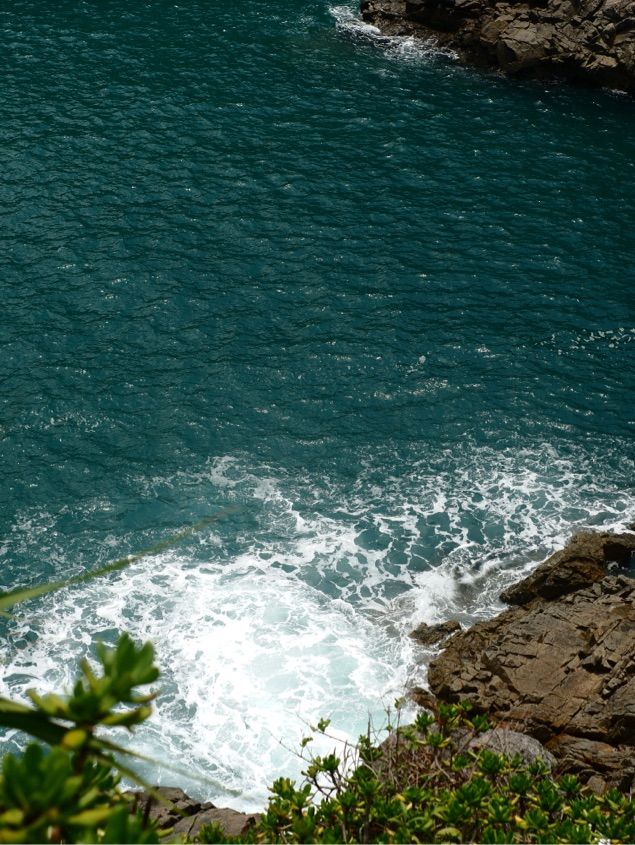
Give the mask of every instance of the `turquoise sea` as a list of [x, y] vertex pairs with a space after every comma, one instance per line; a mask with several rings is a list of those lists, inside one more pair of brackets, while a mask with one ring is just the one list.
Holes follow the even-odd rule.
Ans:
[[[76, 574], [139, 550], [219, 511], [221, 519], [179, 546], [110, 577], [38, 601], [5, 626], [0, 694], [68, 685], [78, 657], [123, 629], [154, 641], [163, 671], [157, 713], [132, 743], [148, 755], [203, 774], [207, 783], [190, 782], [159, 764], [145, 768], [148, 777], [239, 808], [261, 807], [272, 777], [301, 769], [292, 750], [312, 719], [329, 716], [339, 737], [355, 737], [425, 671], [406, 634], [420, 621], [475, 620], [497, 612], [499, 591], [582, 527], [623, 527], [635, 519], [633, 424], [635, 325], [635, 101], [617, 92], [518, 82], [462, 67], [433, 46], [384, 37], [360, 22], [354, 2], [155, 0], [7, 0], [0, 9], [0, 292], [0, 568], [2, 588]], [[20, 737], [7, 735], [4, 748], [19, 746]]]

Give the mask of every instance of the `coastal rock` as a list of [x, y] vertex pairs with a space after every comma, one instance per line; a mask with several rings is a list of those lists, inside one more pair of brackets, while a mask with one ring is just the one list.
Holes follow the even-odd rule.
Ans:
[[407, 695], [410, 700], [419, 707], [428, 710], [432, 712], [436, 712], [438, 702], [434, 695], [428, 690], [418, 685], [410, 687], [407, 691]]
[[421, 623], [416, 629], [411, 632], [409, 636], [419, 644], [425, 646], [429, 646], [434, 645], [445, 639], [454, 633], [461, 630], [461, 626], [459, 622], [454, 620], [448, 620], [446, 622], [434, 625], [429, 625], [425, 623]]
[[501, 599], [508, 604], [525, 604], [537, 598], [553, 599], [602, 580], [608, 573], [630, 572], [632, 554], [634, 550], [635, 538], [633, 534], [619, 534], [583, 532], [573, 537], [565, 549], [557, 552], [537, 567], [531, 575], [508, 589], [501, 594]]
[[583, 780], [590, 782], [593, 778], [595, 791], [602, 791], [611, 784], [627, 792], [635, 783], [634, 757], [633, 746], [620, 745], [616, 746], [582, 737], [578, 737], [567, 734], [562, 734], [555, 737], [547, 744], [557, 758], [560, 771], [578, 774]]
[[202, 807], [213, 807], [211, 804], [202, 805], [199, 801], [192, 799], [181, 789], [176, 787], [154, 787], [153, 794], [143, 791], [131, 790], [123, 793], [131, 803], [131, 810], [138, 813], [152, 821], [160, 828], [171, 827], [185, 816], [190, 816], [200, 811]]
[[584, 534], [577, 537], [562, 551], [552, 556], [530, 576], [504, 595], [520, 604], [485, 622], [478, 623], [467, 631], [455, 634], [448, 642], [444, 651], [430, 664], [428, 674], [430, 689], [442, 702], [470, 698], [478, 710], [487, 713], [503, 726], [516, 729], [539, 739], [561, 761], [564, 770], [580, 772], [588, 777], [599, 772], [609, 785], [629, 784], [635, 773], [635, 580], [627, 576], [635, 543], [635, 535]]
[[256, 824], [260, 814], [247, 814], [227, 808], [212, 808], [198, 813], [188, 818], [184, 818], [175, 825], [171, 835], [176, 838], [185, 837], [192, 840], [204, 825], [215, 824], [219, 825], [227, 836], [239, 836], [246, 832], [249, 828]]
[[194, 837], [204, 825], [215, 823], [219, 825], [227, 836], [238, 836], [256, 823], [260, 814], [247, 814], [228, 808], [218, 808], [210, 802], [202, 803], [191, 798], [181, 788], [171, 787], [154, 787], [152, 793], [131, 790], [124, 793], [130, 802], [131, 812], [140, 814], [156, 824], [159, 830], [166, 831], [162, 841], [171, 841], [185, 837]]
[[413, 35], [424, 38], [434, 37], [439, 45], [453, 48], [462, 60], [486, 68], [497, 68], [514, 76], [542, 78], [560, 77], [575, 82], [612, 87], [635, 94], [635, 0], [361, 0], [362, 17], [388, 35]]

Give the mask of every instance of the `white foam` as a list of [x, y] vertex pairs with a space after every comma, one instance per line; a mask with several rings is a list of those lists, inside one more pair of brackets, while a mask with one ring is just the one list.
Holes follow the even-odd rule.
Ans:
[[[282, 772], [299, 777], [301, 762], [281, 742], [295, 749], [307, 726], [322, 716], [330, 717], [343, 738], [353, 740], [364, 730], [369, 713], [376, 718], [401, 691], [405, 678], [399, 643], [382, 628], [356, 613], [347, 603], [329, 598], [283, 571], [246, 556], [203, 566], [175, 553], [137, 563], [118, 577], [90, 584], [80, 593], [70, 590], [51, 598], [44, 612], [29, 617], [29, 627], [39, 635], [36, 643], [3, 668], [3, 680], [27, 671], [29, 677], [11, 685], [13, 693], [31, 686], [52, 689], [71, 685], [76, 657], [98, 638], [112, 639], [114, 630], [126, 629], [137, 639], [152, 639], [164, 672], [156, 714], [136, 738], [134, 748], [160, 760], [176, 760], [182, 768], [203, 773], [216, 787], [192, 783], [193, 791], [215, 800], [236, 796], [234, 805], [254, 809], [264, 804], [267, 785]], [[152, 772], [152, 778], [174, 783], [175, 775], [167, 769]]]
[[452, 59], [458, 59], [457, 54], [448, 48], [439, 46], [433, 38], [424, 38], [409, 36], [388, 36], [383, 34], [380, 29], [364, 20], [360, 17], [357, 3], [353, 5], [337, 5], [329, 8], [329, 12], [335, 19], [337, 29], [357, 39], [370, 42], [384, 49], [388, 58], [404, 61], [416, 61], [433, 56], [441, 56]]
[[329, 12], [335, 19], [337, 28], [349, 32], [353, 34], [371, 38], [384, 38], [378, 28], [364, 21], [359, 14], [353, 7], [345, 5], [337, 5], [329, 8]]
[[635, 328], [618, 326], [607, 329], [594, 331], [588, 330], [577, 333], [570, 330], [554, 333], [547, 339], [541, 342], [541, 345], [550, 347], [554, 346], [561, 347], [558, 352], [585, 351], [594, 347], [606, 350], [622, 348], [635, 341]]
[[[190, 784], [193, 794], [250, 809], [263, 805], [267, 785], [279, 774], [299, 775], [301, 762], [279, 743], [295, 748], [307, 722], [329, 716], [342, 737], [352, 739], [365, 730], [368, 712], [377, 720], [410, 678], [420, 683], [423, 677], [407, 633], [419, 622], [457, 618], [467, 624], [499, 610], [498, 593], [583, 527], [624, 528], [635, 513], [635, 499], [627, 484], [634, 466], [619, 454], [620, 480], [612, 476], [616, 461], [603, 443], [593, 455], [581, 450], [564, 455], [548, 444], [524, 450], [496, 451], [465, 443], [463, 448], [410, 460], [378, 450], [361, 460], [357, 480], [298, 475], [268, 466], [252, 466], [240, 455], [213, 460], [196, 471], [180, 472], [169, 478], [138, 478], [137, 485], [144, 496], [199, 504], [221, 501], [250, 516], [247, 528], [226, 518], [174, 551], [140, 561], [121, 573], [45, 599], [26, 612], [0, 676], [3, 693], [23, 693], [28, 686], [49, 689], [70, 685], [78, 657], [98, 638], [114, 641], [118, 629], [154, 642], [163, 673], [156, 714], [132, 744], [159, 760], [178, 760], [181, 766], [204, 774], [213, 785]], [[38, 550], [47, 537], [57, 537], [56, 554], [63, 554], [56, 516], [24, 512], [4, 544], [5, 558]], [[154, 781], [187, 783], [162, 766], [145, 771]], [[110, 556], [123, 540], [109, 535], [94, 557]], [[96, 504], [88, 502], [82, 524], [88, 525]], [[149, 544], [130, 536], [131, 551]], [[60, 566], [76, 562], [70, 548]]]

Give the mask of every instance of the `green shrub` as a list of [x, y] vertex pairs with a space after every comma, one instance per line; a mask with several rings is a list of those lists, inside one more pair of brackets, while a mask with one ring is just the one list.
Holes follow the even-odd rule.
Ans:
[[[615, 789], [600, 797], [586, 791], [575, 776], [552, 777], [540, 761], [526, 767], [519, 758], [509, 760], [488, 750], [470, 751], [469, 739], [490, 727], [485, 715], [472, 715], [467, 705], [440, 705], [436, 714], [421, 712], [410, 727], [388, 728], [388, 739], [379, 745], [368, 733], [354, 749], [346, 746], [340, 755], [310, 756], [311, 735], [301, 742], [305, 781], [300, 787], [286, 777], [275, 781], [265, 813], [242, 837], [228, 838], [216, 824], [202, 828], [196, 841], [204, 843], [233, 842], [253, 843], [426, 842], [540, 843], [545, 842], [635, 842], [635, 803]], [[99, 728], [124, 727], [130, 731], [150, 716], [153, 694], [140, 694], [137, 689], [158, 679], [152, 645], [137, 646], [124, 633], [113, 650], [97, 645], [98, 672], [85, 660], [80, 663], [81, 674], [70, 696], [30, 694], [31, 706], [0, 698], [0, 726], [21, 730], [49, 747], [32, 741], [21, 756], [5, 755], [0, 776], [0, 843], [50, 842], [123, 843], [158, 842], [158, 832], [145, 820], [133, 815], [118, 786], [121, 774], [142, 783], [121, 759], [135, 754], [100, 734]], [[97, 572], [43, 586], [0, 594], [0, 615], [18, 603], [124, 567], [174, 541], [165, 541], [147, 552], [112, 563]], [[329, 720], [321, 720], [313, 731], [326, 734]], [[174, 539], [191, 535], [198, 525]]]
[[[467, 749], [470, 738], [490, 725], [481, 715], [470, 718], [470, 706], [466, 704], [459, 706], [441, 705], [436, 716], [421, 712], [412, 726], [389, 731], [388, 739], [379, 746], [365, 735], [354, 750], [345, 748], [343, 755], [307, 756], [308, 736], [302, 743], [306, 782], [300, 786], [283, 777], [274, 782], [268, 806], [258, 825], [239, 838], [221, 840], [218, 829], [202, 828], [198, 842], [353, 842], [463, 842], [508, 843], [635, 841], [635, 806], [629, 798], [613, 790], [601, 798], [585, 790], [574, 775], [553, 778], [540, 760], [527, 767], [519, 758], [510, 760], [488, 750], [474, 752]], [[318, 725], [324, 731], [328, 723]]]
[[[615, 789], [600, 798], [585, 789], [574, 775], [553, 778], [540, 760], [527, 767], [519, 758], [510, 760], [488, 750], [470, 751], [469, 742], [475, 734], [490, 727], [486, 718], [471, 715], [469, 704], [440, 706], [435, 716], [422, 711], [411, 726], [388, 729], [386, 740], [380, 744], [369, 734], [360, 738], [355, 748], [345, 746], [341, 754], [310, 755], [311, 735], [301, 742], [305, 782], [299, 786], [284, 776], [273, 783], [270, 800], [261, 820], [242, 837], [228, 838], [216, 824], [201, 828], [197, 842], [291, 843], [384, 842], [635, 842], [635, 804]], [[134, 728], [148, 717], [153, 696], [137, 690], [158, 678], [151, 644], [137, 647], [127, 635], [122, 635], [114, 649], [97, 646], [98, 672], [85, 660], [80, 663], [81, 674], [70, 696], [30, 694], [31, 706], [0, 698], [0, 725], [21, 729], [50, 747], [32, 741], [22, 756], [5, 755], [0, 776], [0, 842], [42, 842], [133, 843], [158, 842], [156, 829], [133, 814], [118, 787], [121, 773], [136, 777], [121, 760], [121, 755], [135, 755], [99, 733], [100, 727]], [[314, 731], [328, 736], [329, 721], [321, 719]]]
[[95, 673], [86, 659], [80, 663], [81, 674], [70, 696], [29, 694], [31, 706], [0, 698], [0, 725], [19, 729], [48, 744], [48, 750], [36, 742], [30, 743], [21, 757], [8, 754], [4, 757], [0, 777], [0, 842], [126, 842], [135, 843], [158, 842], [157, 835], [153, 828], [130, 814], [128, 805], [118, 789], [119, 772], [135, 777], [119, 756], [133, 754], [98, 733], [99, 726], [132, 728], [148, 718], [153, 694], [140, 694], [136, 688], [154, 682], [158, 676], [151, 643], [139, 647], [124, 633], [113, 649], [97, 645], [100, 670]]

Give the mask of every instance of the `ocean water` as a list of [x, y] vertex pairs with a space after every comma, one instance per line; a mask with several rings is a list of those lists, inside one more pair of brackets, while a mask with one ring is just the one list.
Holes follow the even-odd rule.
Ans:
[[[624, 527], [635, 519], [633, 430], [635, 235], [635, 101], [616, 92], [517, 82], [463, 68], [432, 44], [385, 38], [359, 20], [354, 3], [237, 0], [233, 3], [99, 0], [22, 0], [0, 8], [1, 115], [0, 557], [3, 588], [75, 574], [151, 545], [214, 513], [220, 518], [191, 539], [110, 577], [25, 605], [3, 629], [2, 695], [69, 685], [78, 657], [122, 630], [154, 641], [163, 673], [155, 716], [129, 743], [159, 761], [142, 769], [154, 782], [185, 784], [193, 794], [240, 808], [260, 808], [273, 777], [302, 770], [294, 750], [312, 720], [328, 716], [338, 737], [354, 738], [412, 683], [424, 680], [426, 654], [417, 653], [406, 635], [420, 621], [484, 619], [499, 610], [498, 593], [581, 528]], [[8, 733], [3, 748], [19, 748], [21, 737]], [[194, 777], [170, 770], [170, 759]]]

